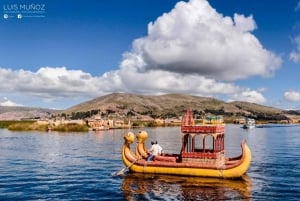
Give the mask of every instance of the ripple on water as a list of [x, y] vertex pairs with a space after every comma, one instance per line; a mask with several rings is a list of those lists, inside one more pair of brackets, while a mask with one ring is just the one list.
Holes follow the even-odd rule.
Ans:
[[[183, 177], [127, 174], [123, 177], [111, 177], [112, 173], [121, 170], [124, 166], [121, 160], [121, 149], [123, 142], [124, 131], [120, 130], [99, 133], [75, 134], [41, 133], [37, 132], [31, 133], [10, 132], [6, 130], [0, 130], [0, 200], [100, 200], [148, 200], [297, 200], [300, 193], [300, 166], [298, 159], [300, 155], [299, 138], [300, 127], [288, 128], [277, 127], [256, 129], [252, 132], [247, 132], [235, 126], [229, 125], [226, 129], [226, 152], [235, 156], [241, 152], [240, 141], [245, 138], [252, 152], [253, 159], [245, 180], [231, 181], [204, 178], [187, 178]], [[149, 139], [157, 139], [166, 151], [180, 152], [180, 133], [178, 128], [163, 128], [155, 129], [147, 128]]]

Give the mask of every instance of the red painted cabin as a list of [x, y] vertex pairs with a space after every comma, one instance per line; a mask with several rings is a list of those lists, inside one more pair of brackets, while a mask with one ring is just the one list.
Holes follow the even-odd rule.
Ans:
[[225, 126], [223, 123], [222, 118], [218, 116], [205, 119], [203, 119], [203, 124], [195, 125], [192, 112], [191, 110], [187, 110], [184, 116], [183, 116], [181, 125], [182, 141], [181, 156], [183, 162], [194, 162], [201, 163], [205, 166], [219, 166], [225, 163], [224, 148], [224, 142]]

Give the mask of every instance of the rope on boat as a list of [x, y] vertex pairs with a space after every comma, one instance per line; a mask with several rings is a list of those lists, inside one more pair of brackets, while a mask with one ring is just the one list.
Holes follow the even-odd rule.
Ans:
[[221, 172], [222, 178], [224, 178], [224, 175], [225, 163], [222, 165]]
[[221, 164], [223, 165], [217, 166], [218, 171], [219, 170], [222, 177], [223, 179], [224, 177], [225, 164], [226, 162], [225, 161]]
[[145, 173], [145, 168], [147, 168], [148, 163], [146, 159], [146, 162], [144, 164], [143, 168], [144, 168], [143, 172]]
[[217, 167], [217, 168], [219, 171], [222, 178], [224, 178], [224, 174], [225, 164], [224, 164], [221, 166]]

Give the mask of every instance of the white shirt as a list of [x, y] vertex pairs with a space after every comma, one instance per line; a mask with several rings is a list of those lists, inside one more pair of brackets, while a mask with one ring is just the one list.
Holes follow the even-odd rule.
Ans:
[[153, 144], [151, 148], [150, 147], [149, 152], [153, 153], [151, 154], [155, 156], [159, 154], [159, 150], [160, 151], [158, 146], [156, 145], [158, 144]]
[[162, 154], [162, 148], [159, 144], [155, 144], [158, 150], [158, 154]]

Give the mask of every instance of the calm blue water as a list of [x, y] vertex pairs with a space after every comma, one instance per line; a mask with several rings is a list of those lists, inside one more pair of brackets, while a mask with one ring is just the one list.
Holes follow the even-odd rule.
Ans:
[[[246, 176], [240, 180], [230, 180], [154, 175], [129, 174], [123, 177], [116, 177], [111, 175], [124, 167], [121, 158], [121, 149], [123, 142], [123, 135], [129, 130], [115, 130], [99, 132], [75, 133], [11, 132], [5, 129], [0, 129], [0, 200], [300, 200], [300, 126], [288, 126], [268, 125], [262, 128], [256, 128], [252, 130], [244, 130], [236, 125], [226, 125], [226, 139], [225, 143], [227, 156], [236, 156], [240, 154], [240, 142], [245, 138], [252, 152], [253, 158], [251, 166]], [[180, 152], [180, 128], [175, 128], [147, 128], [150, 140], [157, 139], [163, 147], [166, 152]], [[139, 130], [131, 130], [136, 134]]]

